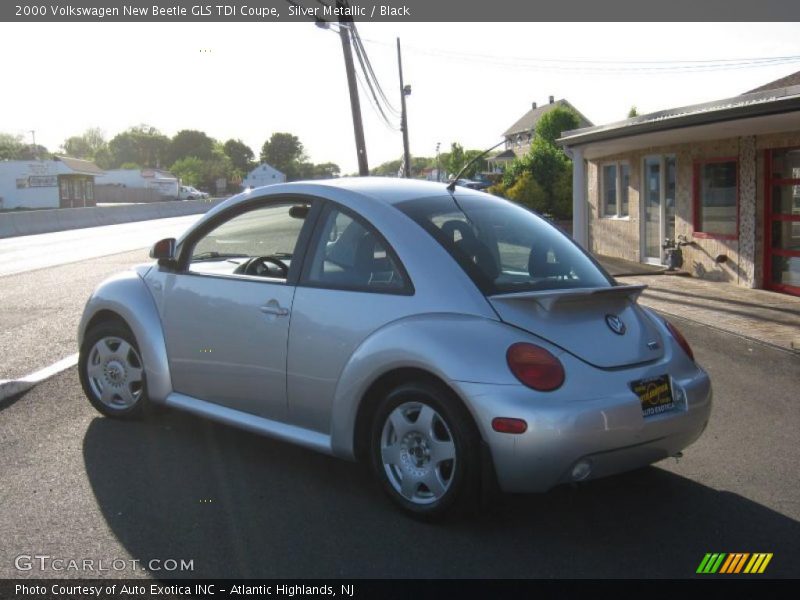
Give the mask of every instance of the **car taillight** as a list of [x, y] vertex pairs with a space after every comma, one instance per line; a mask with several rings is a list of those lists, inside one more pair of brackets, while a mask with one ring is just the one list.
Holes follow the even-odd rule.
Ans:
[[520, 342], [512, 345], [508, 348], [506, 357], [509, 368], [518, 380], [530, 388], [540, 391], [551, 391], [557, 389], [563, 384], [565, 376], [563, 366], [559, 360], [547, 350], [533, 344]]
[[680, 331], [670, 322], [665, 320], [665, 323], [668, 329], [679, 345], [682, 348], [692, 361], [694, 361], [694, 355], [692, 350], [688, 342]]

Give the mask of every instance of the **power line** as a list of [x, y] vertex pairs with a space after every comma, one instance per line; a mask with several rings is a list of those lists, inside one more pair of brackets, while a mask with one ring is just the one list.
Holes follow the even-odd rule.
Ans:
[[[800, 63], [800, 55], [775, 56], [771, 57], [749, 57], [730, 59], [700, 59], [689, 60], [677, 59], [641, 60], [578, 58], [510, 57], [407, 46], [406, 49], [416, 54], [452, 61], [473, 63], [481, 63], [521, 70], [534, 70], [579, 73], [652, 73], [661, 74], [669, 72], [704, 72], [766, 67]], [[388, 47], [389, 43], [360, 37], [360, 41]]]
[[363, 57], [370, 75], [387, 109], [399, 118], [401, 112], [397, 110], [384, 92], [376, 75], [370, 61], [362, 42], [360, 35], [356, 27], [355, 22], [352, 25], [352, 31], [358, 49], [357, 51], [361, 53]]
[[366, 91], [370, 91], [370, 94], [366, 94], [370, 105], [383, 125], [388, 129], [393, 132], [399, 131], [399, 126], [395, 126], [387, 117], [378, 103], [377, 99], [374, 92], [367, 81], [365, 82], [363, 73], [356, 70], [356, 77], [361, 88]]
[[[354, 22], [339, 23], [339, 27], [349, 30], [350, 36], [361, 71], [362, 75], [358, 76], [359, 83], [364, 91], [369, 93], [368, 97], [371, 105], [385, 126], [390, 129], [396, 131], [400, 129], [391, 119], [390, 115], [396, 118], [400, 118], [400, 113], [388, 98], [382, 87], [373, 67]], [[320, 4], [325, 5], [321, 0], [317, 0]]]
[[365, 92], [373, 110], [386, 128], [394, 132], [400, 130], [400, 126], [395, 123], [390, 116], [398, 118], [400, 114], [388, 99], [377, 77], [361, 40], [354, 22], [343, 23], [339, 22], [339, 28], [345, 28], [349, 31], [350, 37], [360, 69], [356, 74], [359, 84]]
[[397, 129], [389, 118], [381, 105], [381, 102], [376, 92], [365, 65], [363, 56], [358, 50], [358, 46], [354, 44], [358, 61], [361, 68], [361, 75], [359, 79], [360, 84], [365, 82], [366, 87], [370, 93], [371, 103], [385, 124], [392, 129]]

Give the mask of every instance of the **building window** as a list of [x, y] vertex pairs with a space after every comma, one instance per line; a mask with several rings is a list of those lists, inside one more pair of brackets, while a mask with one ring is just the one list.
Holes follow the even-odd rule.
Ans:
[[69, 180], [65, 178], [60, 178], [59, 182], [60, 184], [60, 200], [71, 200], [70, 193], [70, 187]]
[[624, 218], [629, 216], [629, 202], [630, 168], [627, 163], [612, 163], [601, 166], [601, 182], [600, 187], [602, 196], [600, 209], [602, 217], [611, 217]]
[[728, 239], [736, 239], [738, 235], [738, 163], [736, 158], [722, 158], [696, 162], [694, 166], [694, 226], [695, 236]]

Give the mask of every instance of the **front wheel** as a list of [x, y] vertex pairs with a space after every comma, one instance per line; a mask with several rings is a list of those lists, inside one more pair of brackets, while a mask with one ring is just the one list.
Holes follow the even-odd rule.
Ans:
[[79, 375], [84, 392], [91, 403], [99, 412], [109, 417], [122, 418], [138, 418], [144, 414], [148, 403], [145, 375], [140, 353], [135, 338], [128, 328], [121, 324], [111, 323], [94, 327], [87, 334], [79, 354]]
[[479, 435], [467, 411], [448, 394], [429, 384], [405, 384], [393, 390], [380, 403], [373, 422], [370, 447], [373, 471], [392, 500], [406, 511], [417, 517], [428, 518], [440, 517], [456, 505], [465, 505], [474, 498], [479, 482]]

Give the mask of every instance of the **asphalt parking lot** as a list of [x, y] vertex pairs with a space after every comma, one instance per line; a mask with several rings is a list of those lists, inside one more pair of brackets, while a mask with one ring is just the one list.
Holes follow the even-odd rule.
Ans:
[[[434, 525], [416, 522], [395, 511], [363, 467], [175, 412], [167, 412], [144, 422], [119, 422], [100, 417], [82, 396], [74, 367], [0, 406], [0, 444], [4, 450], [0, 470], [0, 532], [0, 577], [140, 576], [309, 578], [324, 577], [477, 578], [691, 577], [706, 552], [774, 552], [766, 576], [800, 577], [800, 485], [798, 481], [800, 414], [796, 407], [800, 378], [800, 357], [687, 322], [678, 322], [715, 383], [715, 409], [710, 427], [679, 463], [671, 459], [635, 473], [554, 490], [541, 496], [502, 496], [477, 515]], [[192, 560], [193, 571], [171, 573], [127, 569], [102, 572], [17, 570], [16, 556], [37, 553], [67, 559]]]

